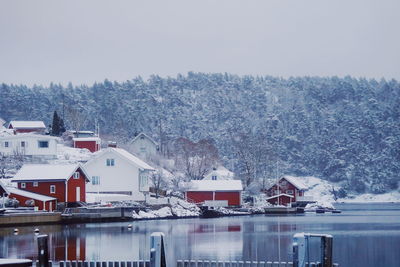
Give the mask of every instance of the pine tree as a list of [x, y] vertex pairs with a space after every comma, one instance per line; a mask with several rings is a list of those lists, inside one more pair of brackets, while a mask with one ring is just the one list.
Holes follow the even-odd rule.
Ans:
[[52, 127], [51, 134], [54, 136], [59, 136], [61, 134], [60, 129], [60, 122], [61, 122], [59, 117], [56, 111], [55, 110], [53, 116]]

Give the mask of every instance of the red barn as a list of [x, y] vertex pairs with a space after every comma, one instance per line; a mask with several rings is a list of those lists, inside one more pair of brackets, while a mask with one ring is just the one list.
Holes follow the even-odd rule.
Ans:
[[267, 194], [268, 198], [267, 200], [272, 204], [281, 205], [288, 205], [294, 202], [299, 201], [303, 199], [305, 190], [307, 190], [307, 186], [298, 178], [290, 176], [284, 176], [280, 178], [278, 182], [273, 185], [268, 189], [264, 192]]
[[56, 199], [58, 203], [65, 203], [68, 205], [78, 202], [86, 202], [86, 183], [89, 181], [88, 176], [80, 164], [51, 165], [49, 164], [25, 164], [18, 172], [12, 180], [18, 184], [18, 189], [54, 198]]
[[11, 121], [9, 124], [8, 128], [14, 130], [14, 134], [23, 133], [28, 133], [32, 132], [43, 133], [43, 135], [46, 131], [46, 127], [43, 121]]
[[77, 138], [73, 138], [74, 149], [75, 148], [85, 148], [92, 152], [93, 153], [100, 150], [101, 143], [101, 139], [98, 137], [75, 137]]
[[189, 183], [189, 188], [186, 190], [185, 195], [187, 201], [201, 205], [206, 205], [229, 206], [229, 207], [236, 206], [241, 206], [241, 193], [243, 189], [242, 184], [240, 180], [194, 180]]

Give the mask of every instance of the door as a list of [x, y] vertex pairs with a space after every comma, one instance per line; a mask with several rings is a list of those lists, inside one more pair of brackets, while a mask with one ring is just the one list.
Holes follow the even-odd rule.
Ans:
[[49, 210], [50, 212], [53, 211], [52, 202], [51, 200], [49, 203]]
[[76, 202], [79, 202], [80, 200], [80, 187], [77, 187], [76, 190]]

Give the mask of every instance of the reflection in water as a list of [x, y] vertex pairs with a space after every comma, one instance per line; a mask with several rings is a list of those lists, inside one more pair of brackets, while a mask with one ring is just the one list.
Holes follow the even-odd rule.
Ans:
[[[341, 215], [324, 214], [320, 215], [310, 214], [299, 216], [265, 216], [233, 217], [210, 219], [167, 220], [134, 222], [132, 230], [127, 228], [128, 223], [117, 223], [39, 226], [40, 233], [49, 235], [50, 256], [53, 261], [68, 260], [106, 260], [115, 261], [149, 259], [149, 239], [152, 232], [164, 232], [166, 236], [168, 260], [172, 262], [178, 259], [229, 260], [259, 260], [284, 261], [291, 260], [292, 235], [297, 232], [328, 233], [334, 235], [334, 259], [343, 266], [396, 266], [400, 249], [400, 205], [386, 205], [387, 209], [382, 209], [382, 205], [367, 209], [360, 206], [349, 205], [350, 209], [346, 211], [346, 206], [338, 208], [345, 210]], [[36, 226], [30, 227], [19, 227], [19, 235], [13, 235], [13, 228], [0, 228], [0, 257], [27, 258], [35, 259], [37, 254], [37, 247], [36, 238], [33, 232]]]

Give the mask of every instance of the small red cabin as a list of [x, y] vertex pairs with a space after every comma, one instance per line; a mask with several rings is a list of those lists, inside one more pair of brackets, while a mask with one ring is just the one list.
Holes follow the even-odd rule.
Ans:
[[229, 207], [236, 206], [241, 206], [241, 193], [243, 189], [242, 184], [240, 180], [194, 180], [189, 183], [189, 187], [185, 193], [185, 197], [187, 201], [201, 205], [212, 205]]
[[89, 150], [89, 151], [93, 153], [100, 150], [101, 144], [101, 139], [98, 137], [78, 137], [73, 139], [74, 148], [85, 148]]
[[268, 196], [267, 200], [272, 204], [279, 205], [288, 205], [294, 202], [299, 201], [303, 196], [304, 198], [304, 193], [307, 188], [307, 186], [302, 182], [298, 178], [290, 176], [284, 176], [279, 179], [279, 181], [273, 185], [268, 189], [265, 192]]
[[14, 130], [14, 134], [23, 133], [28, 133], [32, 132], [43, 133], [43, 135], [46, 131], [46, 127], [43, 121], [11, 121], [9, 124], [8, 128]]
[[86, 201], [86, 183], [89, 181], [88, 176], [80, 164], [51, 165], [49, 164], [25, 164], [18, 172], [12, 180], [18, 184], [18, 189], [46, 196], [51, 197], [56, 199], [58, 203], [67, 203], [67, 204]]

